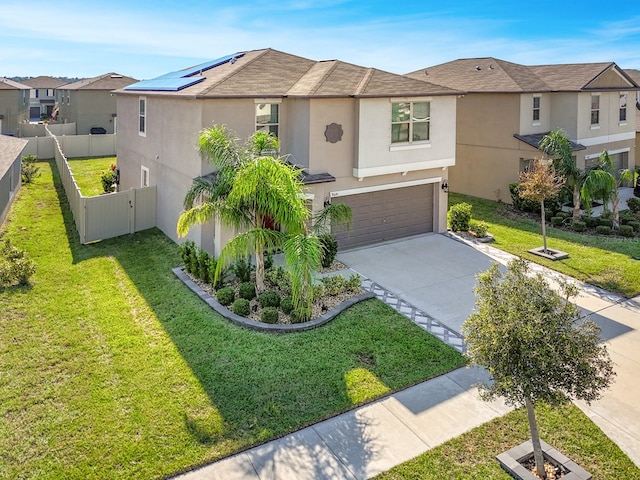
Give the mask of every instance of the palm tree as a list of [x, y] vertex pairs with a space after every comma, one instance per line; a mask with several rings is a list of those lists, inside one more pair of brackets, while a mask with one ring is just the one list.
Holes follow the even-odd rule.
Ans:
[[[279, 148], [278, 140], [271, 133], [255, 132], [244, 145], [223, 126], [214, 126], [201, 132], [198, 143], [201, 154], [209, 159], [217, 170], [211, 177], [195, 179], [185, 198], [184, 210], [178, 221], [177, 229], [179, 236], [184, 236], [192, 226], [218, 218], [227, 226], [241, 231], [223, 248], [216, 266], [216, 280], [223, 267], [241, 257], [253, 254], [255, 258], [256, 287], [259, 292], [264, 291], [264, 252], [270, 253], [282, 249], [292, 277], [294, 306], [310, 317], [313, 291], [311, 287], [314, 272], [320, 267], [321, 248], [317, 237], [309, 232], [307, 225], [312, 219], [306, 204], [300, 170], [284, 161], [282, 157], [274, 157]], [[338, 221], [350, 220], [350, 208], [335, 203], [319, 214], [316, 223], [322, 229], [331, 218]], [[279, 225], [279, 232], [267, 227], [267, 223]]]
[[573, 157], [571, 143], [562, 129], [556, 129], [543, 137], [539, 144], [539, 148], [546, 154], [552, 157], [554, 161], [554, 166], [559, 175], [563, 176], [566, 180], [567, 186], [572, 189], [573, 205], [572, 217], [574, 221], [579, 220], [580, 216], [581, 198], [581, 188], [585, 178], [584, 172], [578, 168]]
[[591, 204], [592, 199], [597, 198], [603, 200], [603, 210], [607, 212], [609, 201], [612, 205], [613, 229], [619, 229], [619, 189], [625, 181], [633, 180], [633, 173], [628, 169], [622, 169], [616, 170], [611, 159], [605, 150], [600, 154], [598, 167], [590, 171], [586, 177], [581, 190], [582, 197], [587, 204]]

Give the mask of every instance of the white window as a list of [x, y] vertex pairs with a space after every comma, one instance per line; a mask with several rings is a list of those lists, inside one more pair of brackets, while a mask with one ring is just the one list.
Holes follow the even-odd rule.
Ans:
[[48, 97], [52, 97], [54, 94], [54, 89], [48, 89], [46, 90], [46, 94]]
[[139, 136], [146, 136], [146, 97], [139, 97]]
[[592, 126], [597, 126], [600, 122], [599, 123], [600, 117], [599, 118], [600, 110], [600, 95], [596, 94], [591, 96], [591, 122], [590, 122]]
[[273, 103], [256, 103], [256, 131], [265, 131], [271, 133], [277, 137], [279, 132], [279, 104]]
[[148, 187], [149, 185], [149, 170], [146, 166], [141, 166], [141, 187]]
[[71, 91], [67, 90], [67, 105], [71, 104], [70, 103], [70, 92]]
[[35, 98], [39, 98], [39, 91], [38, 89], [34, 89], [35, 93]]
[[430, 140], [430, 102], [403, 102], [401, 103], [392, 103], [391, 134], [391, 143], [403, 143], [424, 142]]
[[22, 95], [23, 105], [26, 105], [27, 101], [26, 100], [27, 96], [26, 95], [26, 90], [22, 90]]
[[538, 122], [539, 124], [540, 118], [540, 106], [541, 98], [539, 95], [533, 97], [532, 112], [532, 119], [534, 123]]
[[622, 93], [620, 94], [619, 95], [619, 122], [622, 124], [626, 123], [627, 119], [627, 93]]

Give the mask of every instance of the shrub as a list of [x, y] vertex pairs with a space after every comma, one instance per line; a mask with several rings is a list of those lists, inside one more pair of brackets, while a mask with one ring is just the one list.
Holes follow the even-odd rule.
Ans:
[[596, 227], [596, 231], [598, 234], [605, 235], [611, 235], [612, 233], [612, 229], [610, 226], [606, 225], [599, 225]]
[[238, 298], [233, 302], [232, 306], [232, 310], [235, 314], [240, 316], [247, 317], [250, 313], [250, 303], [248, 299], [242, 298]]
[[630, 211], [634, 213], [639, 213], [640, 211], [640, 198], [636, 198], [632, 197], [627, 200], [627, 204], [629, 208]]
[[346, 283], [346, 289], [350, 292], [354, 292], [360, 289], [362, 284], [362, 278], [357, 274], [354, 274], [350, 275]]
[[598, 218], [589, 216], [585, 216], [584, 219], [585, 225], [586, 223], [587, 228], [593, 228], [597, 227], [598, 223]]
[[238, 259], [231, 268], [233, 272], [237, 279], [241, 282], [249, 282], [250, 280], [252, 269], [253, 269], [250, 257], [244, 257]]
[[635, 232], [639, 232], [640, 230], [640, 221], [630, 221], [627, 225], [632, 227]]
[[333, 235], [326, 233], [318, 236], [322, 249], [322, 257], [321, 261], [322, 267], [327, 268], [333, 263], [337, 254], [338, 248], [338, 243], [336, 239]]
[[621, 236], [628, 237], [633, 237], [634, 235], [634, 230], [632, 226], [628, 225], [621, 225], [619, 228], [619, 232]]
[[346, 285], [347, 281], [342, 275], [334, 275], [332, 276], [322, 277], [320, 280], [325, 289], [327, 295], [337, 295], [341, 293], [346, 289]]
[[105, 193], [111, 193], [116, 185], [116, 181], [117, 177], [115, 170], [115, 166], [111, 166], [114, 168], [106, 171], [102, 173], [100, 178], [101, 180], [103, 191]]
[[587, 227], [585, 222], [583, 221], [574, 221], [572, 224], [572, 229], [577, 232], [585, 232]]
[[566, 219], [572, 216], [571, 215], [571, 214], [567, 212], [561, 211], [557, 212], [556, 212], [554, 216], [564, 218], [562, 219]]
[[263, 308], [261, 312], [261, 321], [265, 323], [272, 324], [277, 323], [279, 317], [279, 313], [276, 307], [269, 306]]
[[262, 293], [258, 297], [258, 302], [262, 308], [271, 307], [275, 307], [275, 308], [279, 307], [281, 300], [280, 295], [275, 291], [267, 291]]
[[39, 167], [35, 165], [38, 159], [36, 155], [31, 154], [22, 157], [21, 162], [21, 174], [22, 182], [27, 183], [32, 183], [34, 179], [40, 176]]
[[290, 274], [281, 266], [279, 266], [265, 272], [265, 279], [271, 286], [275, 288], [279, 288], [283, 293], [288, 295], [291, 294], [291, 279]]
[[597, 226], [606, 226], [610, 228], [614, 227], [613, 226], [613, 219], [604, 217], [606, 218], [600, 217], [597, 222]]
[[274, 262], [273, 255], [269, 253], [265, 253], [264, 256], [264, 267], [265, 271], [270, 269], [273, 268]]
[[28, 283], [31, 276], [35, 273], [36, 265], [29, 257], [26, 251], [17, 248], [11, 245], [10, 240], [6, 239], [0, 249], [0, 286], [7, 286], [15, 284], [24, 285]]
[[290, 312], [290, 319], [291, 323], [303, 323], [309, 320], [309, 319], [308, 315], [304, 312], [301, 310], [295, 309]]
[[196, 250], [195, 243], [192, 241], [188, 240], [179, 246], [179, 251], [186, 270], [190, 273], [193, 273], [191, 269], [192, 265], [192, 261], [191, 259], [195, 254]]
[[488, 229], [488, 224], [483, 221], [478, 221], [470, 220], [469, 230], [475, 234], [476, 237], [481, 238], [486, 237]]
[[256, 285], [251, 282], [243, 282], [239, 284], [238, 292], [238, 296], [243, 299], [250, 300], [256, 297]]
[[197, 257], [197, 270], [195, 273], [196, 276], [206, 283], [209, 283], [209, 263], [210, 257], [208, 253], [204, 250], [199, 250]]
[[225, 287], [220, 289], [216, 293], [216, 297], [218, 302], [223, 306], [227, 306], [233, 303], [235, 299], [235, 293], [232, 287]]
[[288, 315], [291, 313], [294, 307], [293, 302], [293, 300], [291, 296], [287, 296], [282, 299], [280, 303], [280, 307], [283, 312], [284, 313]]
[[450, 228], [454, 231], [463, 231], [465, 232], [469, 230], [469, 224], [471, 220], [471, 216], [472, 206], [467, 203], [464, 202], [453, 205], [448, 212], [448, 217]]
[[565, 219], [564, 217], [555, 216], [551, 218], [551, 224], [554, 226], [561, 226], [563, 223]]
[[318, 283], [313, 285], [313, 298], [320, 298], [326, 295], [326, 289], [323, 283]]

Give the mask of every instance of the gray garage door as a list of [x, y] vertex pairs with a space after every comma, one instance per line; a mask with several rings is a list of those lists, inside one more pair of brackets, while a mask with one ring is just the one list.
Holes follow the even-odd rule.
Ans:
[[416, 235], [433, 231], [433, 184], [422, 185], [339, 197], [334, 200], [342, 202], [352, 207], [352, 221], [350, 230], [343, 228], [334, 227], [333, 232], [338, 240], [340, 248], [348, 248]]

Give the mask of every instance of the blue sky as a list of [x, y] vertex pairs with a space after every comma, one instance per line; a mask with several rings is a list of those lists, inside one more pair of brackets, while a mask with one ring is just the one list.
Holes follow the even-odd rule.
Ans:
[[113, 0], [97, 2], [60, 0], [54, 1], [28, 0], [1, 5], [0, 14], [0, 76], [34, 76], [41, 75], [89, 77], [113, 71], [140, 79], [150, 78], [239, 51], [270, 47], [316, 60], [337, 59], [398, 73], [404, 73], [459, 58], [491, 56], [523, 64], [566, 63], [614, 61], [624, 68], [640, 68], [640, 1], [592, 2], [546, 1], [520, 1], [420, 0], [390, 1], [292, 0], [272, 1], [260, 0], [227, 2], [190, 0]]

